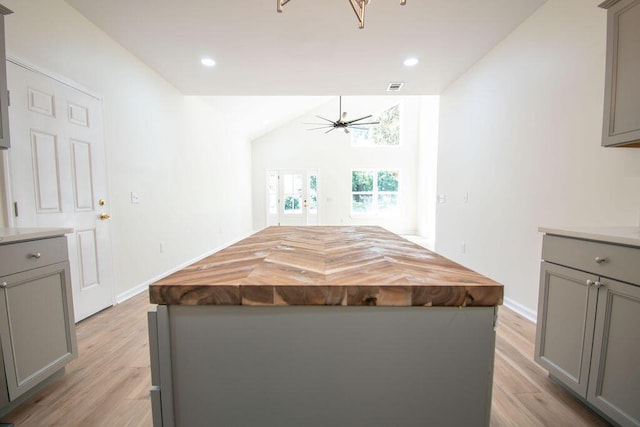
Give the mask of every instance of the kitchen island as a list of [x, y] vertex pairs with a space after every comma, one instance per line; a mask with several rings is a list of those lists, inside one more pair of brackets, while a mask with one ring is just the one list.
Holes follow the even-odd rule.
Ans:
[[502, 302], [503, 286], [379, 227], [270, 227], [150, 285], [150, 300], [158, 306], [149, 315], [152, 380], [152, 403], [155, 426], [164, 426], [284, 426], [489, 425], [497, 308]]

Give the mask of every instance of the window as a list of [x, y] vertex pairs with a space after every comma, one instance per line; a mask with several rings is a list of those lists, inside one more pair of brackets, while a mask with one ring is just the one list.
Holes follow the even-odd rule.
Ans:
[[380, 121], [378, 125], [367, 126], [360, 129], [352, 128], [351, 135], [352, 146], [396, 146], [400, 144], [400, 105], [396, 104], [388, 109], [373, 117], [363, 122], [376, 121]]
[[366, 215], [387, 214], [396, 213], [398, 206], [399, 172], [392, 170], [352, 170], [352, 204], [351, 213], [355, 215]]

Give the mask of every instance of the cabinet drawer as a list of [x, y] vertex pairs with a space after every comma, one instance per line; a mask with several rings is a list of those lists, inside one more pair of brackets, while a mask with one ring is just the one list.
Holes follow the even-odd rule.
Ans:
[[557, 236], [553, 235], [545, 235], [543, 239], [542, 258], [546, 261], [566, 266], [602, 276], [640, 285], [640, 248], [631, 247]]
[[66, 237], [51, 238], [1, 245], [0, 246], [0, 276], [4, 276], [64, 261], [68, 260]]

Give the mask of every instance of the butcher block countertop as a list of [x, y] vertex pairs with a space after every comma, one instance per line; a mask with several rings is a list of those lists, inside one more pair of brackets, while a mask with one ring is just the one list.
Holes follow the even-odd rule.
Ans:
[[165, 305], [253, 305], [280, 306], [284, 305], [411, 306], [493, 306], [502, 304], [504, 286], [380, 227], [368, 226], [343, 227], [333, 226], [295, 227], [282, 226], [267, 228], [150, 285], [150, 303]]

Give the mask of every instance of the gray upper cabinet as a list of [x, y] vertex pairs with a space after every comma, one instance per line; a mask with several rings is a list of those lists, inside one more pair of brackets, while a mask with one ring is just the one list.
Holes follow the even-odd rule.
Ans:
[[627, 146], [640, 147], [640, 0], [607, 0], [599, 6], [607, 9], [607, 40], [605, 96], [602, 146]]
[[9, 129], [8, 108], [7, 76], [6, 69], [5, 36], [4, 27], [4, 16], [12, 13], [13, 12], [0, 4], [0, 149], [6, 149], [10, 147]]
[[640, 353], [640, 283], [640, 247], [600, 242], [547, 234], [543, 240], [538, 316], [535, 355], [535, 360], [548, 370], [549, 374], [599, 412], [621, 426], [640, 426], [640, 406], [637, 401], [640, 394], [640, 365], [637, 358]]

